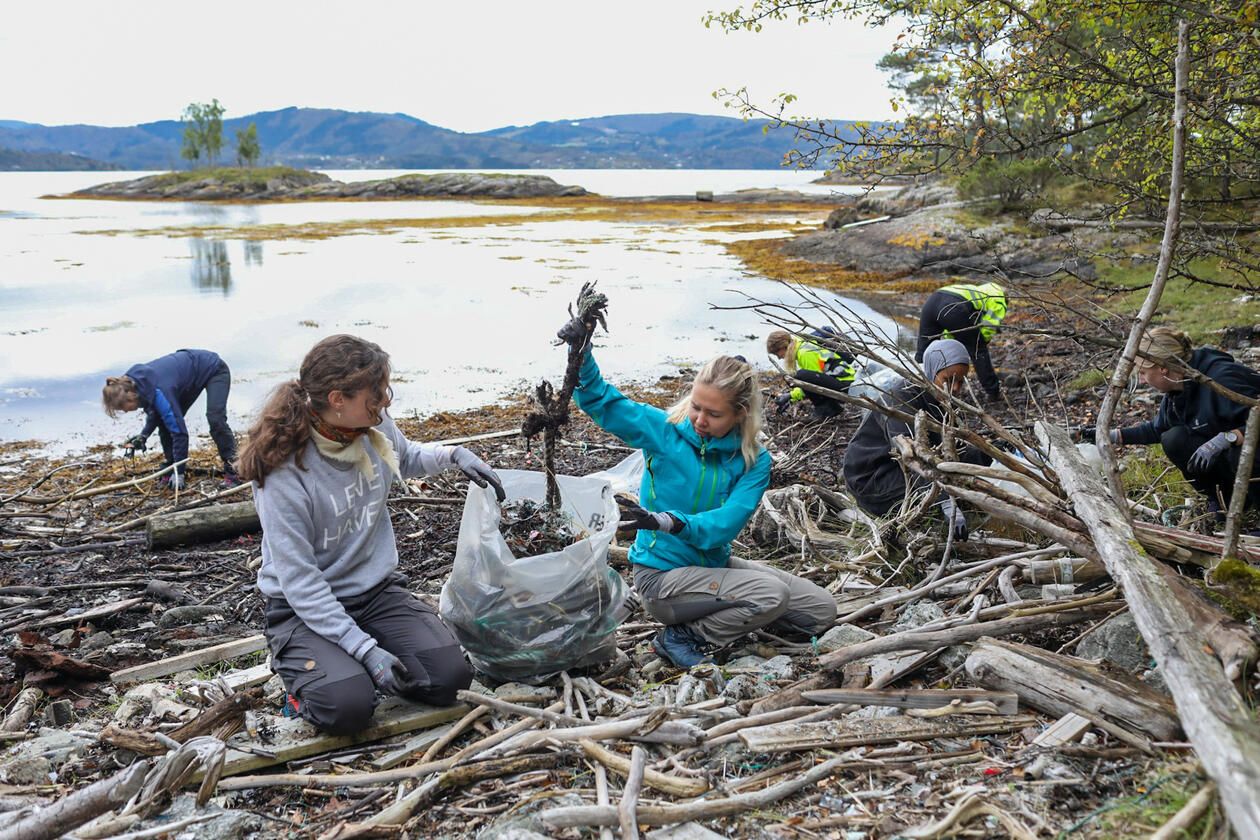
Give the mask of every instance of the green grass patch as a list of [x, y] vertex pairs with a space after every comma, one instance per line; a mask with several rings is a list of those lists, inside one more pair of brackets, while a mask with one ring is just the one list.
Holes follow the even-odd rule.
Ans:
[[226, 184], [257, 183], [263, 184], [272, 179], [288, 176], [297, 177], [308, 177], [316, 174], [305, 170], [282, 166], [269, 166], [265, 167], [220, 167], [173, 171], [156, 177], [158, 186], [170, 186], [190, 182], [210, 179]]
[[1146, 447], [1136, 447], [1125, 453], [1121, 466], [1121, 481], [1128, 497], [1162, 510], [1171, 506], [1183, 504], [1186, 498], [1199, 499], [1199, 495], [1167, 458], [1159, 444]]
[[[1184, 772], [1181, 767], [1165, 766], [1155, 769], [1134, 786], [1134, 795], [1111, 803], [1091, 818], [1082, 818], [1082, 828], [1073, 836], [1114, 840], [1129, 840], [1133, 838], [1148, 838], [1155, 829], [1165, 823], [1183, 807], [1207, 781], [1200, 774]], [[1209, 808], [1203, 816], [1178, 836], [1179, 840], [1212, 837], [1220, 825], [1221, 818], [1215, 808]]]
[[[1183, 278], [1172, 278], [1168, 283], [1161, 297], [1154, 322], [1171, 326], [1189, 333], [1195, 344], [1214, 343], [1220, 330], [1226, 327], [1260, 322], [1260, 299], [1253, 295], [1251, 300], [1240, 300], [1245, 294], [1235, 289], [1191, 282]], [[1109, 285], [1133, 289], [1120, 297], [1118, 309], [1122, 311], [1137, 311], [1145, 299], [1154, 271], [1154, 264], [1113, 264], [1099, 264], [1100, 280]], [[1195, 273], [1210, 280], [1230, 283], [1233, 279], [1213, 261], [1197, 261], [1190, 267]]]
[[1106, 384], [1110, 380], [1111, 372], [1100, 368], [1089, 368], [1082, 372], [1066, 385], [1066, 391], [1080, 391], [1094, 388]]

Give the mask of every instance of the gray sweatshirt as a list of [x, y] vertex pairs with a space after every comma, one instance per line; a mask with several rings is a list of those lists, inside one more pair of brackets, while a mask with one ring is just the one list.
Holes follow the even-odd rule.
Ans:
[[[293, 454], [266, 476], [264, 485], [253, 484], [254, 500], [263, 527], [262, 550], [263, 561], [258, 576], [259, 589], [266, 597], [284, 599], [307, 626], [360, 660], [377, 642], [356, 624], [338, 600], [362, 594], [385, 580], [398, 566], [397, 546], [385, 502], [393, 479], [391, 468], [364, 435], [346, 448], [346, 460], [334, 460], [319, 453], [314, 442], [309, 442], [303, 454], [304, 469], [297, 468]], [[393, 446], [403, 478], [433, 474], [454, 466], [453, 447], [408, 442], [387, 414], [377, 428]], [[370, 478], [353, 460], [362, 459], [365, 451], [375, 473]]]

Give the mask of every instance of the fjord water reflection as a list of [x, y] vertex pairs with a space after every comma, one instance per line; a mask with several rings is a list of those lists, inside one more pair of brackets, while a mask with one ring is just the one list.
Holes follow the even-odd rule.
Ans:
[[[723, 351], [762, 361], [766, 326], [754, 312], [713, 309], [760, 300], [796, 300], [796, 294], [774, 282], [747, 275], [720, 243], [748, 235], [678, 222], [530, 220], [530, 216], [551, 208], [452, 201], [333, 202], [243, 205], [40, 199], [133, 173], [1, 173], [0, 189], [0, 440], [38, 439], [57, 452], [121, 440], [138, 431], [138, 415], [111, 422], [100, 409], [99, 392], [105, 376], [181, 347], [204, 347], [220, 352], [233, 371], [230, 420], [241, 429], [269, 389], [294, 375], [303, 354], [319, 337], [349, 331], [379, 342], [394, 358], [396, 414], [459, 410], [494, 402], [543, 378], [559, 379], [565, 352], [551, 341], [582, 281], [597, 280], [610, 299], [610, 334], [598, 338], [600, 363], [611, 382], [648, 381]], [[681, 193], [685, 184], [722, 191], [748, 186], [800, 187], [817, 173], [649, 172], [569, 171], [552, 173], [559, 181], [628, 194]], [[858, 302], [845, 302], [878, 329], [892, 334], [893, 324]], [[450, 218], [460, 223], [392, 227], [383, 220]], [[192, 433], [205, 432], [202, 405], [188, 413]], [[332, 176], [348, 181], [397, 173], [343, 172]], [[332, 225], [345, 226], [333, 236], [310, 231]]]

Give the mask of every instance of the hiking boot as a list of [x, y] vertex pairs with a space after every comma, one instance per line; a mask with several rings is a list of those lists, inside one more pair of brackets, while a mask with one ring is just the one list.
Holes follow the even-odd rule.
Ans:
[[243, 483], [243, 479], [235, 472], [229, 471], [225, 471], [222, 483], [223, 488], [228, 489], [241, 485]]
[[811, 407], [811, 418], [817, 420], [825, 420], [835, 418], [843, 414], [843, 407], [838, 404], [813, 404]]
[[1226, 513], [1217, 499], [1213, 497], [1209, 497], [1206, 504], [1207, 513], [1213, 522], [1217, 524], [1224, 524], [1227, 518]]
[[698, 664], [713, 662], [712, 653], [715, 647], [686, 625], [677, 624], [664, 627], [653, 640], [652, 647], [657, 655], [679, 668], [686, 670]]

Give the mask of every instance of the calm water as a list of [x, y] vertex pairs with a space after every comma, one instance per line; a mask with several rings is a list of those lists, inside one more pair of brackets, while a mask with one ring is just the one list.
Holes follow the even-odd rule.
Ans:
[[[233, 369], [230, 420], [240, 430], [270, 388], [294, 375], [303, 355], [317, 339], [335, 332], [355, 332], [381, 344], [394, 358], [396, 415], [465, 409], [491, 403], [546, 376], [559, 384], [565, 354], [550, 342], [581, 282], [595, 279], [610, 298], [610, 335], [599, 337], [598, 359], [610, 381], [650, 380], [723, 351], [762, 360], [765, 326], [754, 312], [713, 310], [757, 299], [796, 300], [794, 292], [745, 272], [718, 242], [748, 234], [714, 232], [689, 225], [528, 220], [535, 208], [440, 201], [233, 205], [40, 199], [100, 182], [134, 177], [128, 173], [0, 173], [0, 440], [44, 440], [49, 451], [71, 451], [128, 437], [143, 423], [139, 413], [112, 422], [101, 411], [98, 393], [105, 377], [181, 347], [201, 347], [216, 350]], [[686, 194], [698, 189], [784, 188], [835, 191], [806, 183], [818, 173], [759, 171], [560, 170], [543, 173], [606, 195]], [[478, 216], [518, 216], [512, 225], [408, 228], [395, 232], [363, 232], [321, 240], [176, 237], [143, 233], [170, 226], [291, 225], [352, 220]], [[893, 332], [892, 323], [858, 302], [844, 302], [882, 331]], [[387, 177], [398, 172], [329, 172], [340, 180]], [[187, 415], [194, 435], [206, 431], [201, 403]]]

